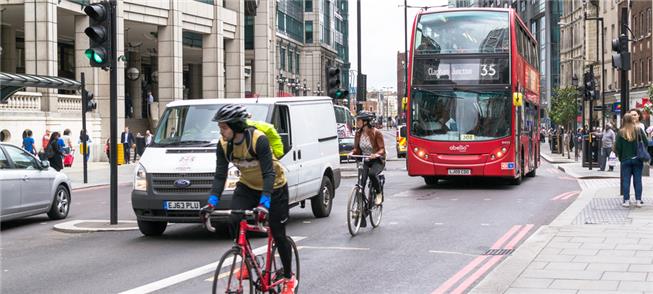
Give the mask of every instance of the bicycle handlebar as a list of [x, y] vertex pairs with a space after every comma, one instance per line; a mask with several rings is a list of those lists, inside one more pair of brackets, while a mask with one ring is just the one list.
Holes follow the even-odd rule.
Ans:
[[240, 214], [244, 217], [259, 215], [258, 214], [260, 210], [257, 207], [252, 210], [209, 210], [209, 205], [203, 207], [200, 211], [200, 217], [204, 219], [204, 224], [207, 229], [211, 232], [215, 232], [216, 230], [211, 223], [211, 216], [228, 216], [234, 214]]
[[372, 156], [362, 155], [348, 155], [348, 157], [355, 158], [362, 158], [367, 159], [371, 157]]

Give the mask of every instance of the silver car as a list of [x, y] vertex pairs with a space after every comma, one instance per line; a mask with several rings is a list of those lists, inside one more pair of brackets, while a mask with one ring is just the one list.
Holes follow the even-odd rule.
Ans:
[[69, 212], [71, 200], [71, 188], [70, 181], [66, 175], [49, 167], [49, 162], [40, 160], [36, 157], [21, 148], [10, 144], [0, 143], [0, 221], [5, 221], [45, 213], [53, 220], [66, 218]]

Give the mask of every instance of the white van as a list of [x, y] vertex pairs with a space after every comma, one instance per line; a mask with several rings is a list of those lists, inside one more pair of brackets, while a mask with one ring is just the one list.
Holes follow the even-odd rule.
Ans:
[[[254, 120], [263, 121], [273, 124], [282, 138], [285, 154], [280, 160], [285, 169], [289, 191], [289, 200], [291, 207], [299, 205], [303, 208], [306, 200], [310, 198], [313, 214], [317, 217], [326, 217], [330, 214], [334, 193], [340, 183], [340, 170], [336, 121], [332, 100], [327, 97], [292, 97], [294, 98], [223, 99], [180, 100], [168, 103], [155, 132], [152, 145], [147, 147], [136, 168], [132, 198], [132, 206], [136, 215], [140, 231], [145, 235], [161, 235], [165, 230], [168, 222], [177, 223], [187, 223], [200, 222], [198, 210], [207, 203], [216, 167], [216, 147], [220, 136], [218, 126], [212, 119], [217, 110], [224, 104], [243, 104]], [[238, 171], [234, 166], [230, 166], [228, 178], [217, 209], [229, 209], [238, 177]]]

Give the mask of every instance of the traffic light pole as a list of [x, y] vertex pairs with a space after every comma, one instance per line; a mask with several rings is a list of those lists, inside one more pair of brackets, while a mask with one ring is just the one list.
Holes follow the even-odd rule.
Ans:
[[[624, 68], [620, 69], [620, 74], [621, 98], [621, 115], [622, 117], [627, 113], [630, 108], [629, 105], [629, 101], [628, 70], [629, 66], [624, 66]], [[628, 36], [628, 7], [626, 6], [621, 8], [621, 35]], [[620, 195], [623, 195], [623, 176], [620, 172]], [[626, 52], [628, 47], [626, 42]], [[628, 57], [628, 63], [630, 61]]]
[[110, 162], [110, 225], [117, 225], [117, 190], [118, 186], [117, 167], [117, 149], [116, 147], [118, 143], [117, 138], [117, 55], [117, 31], [116, 0], [111, 0], [110, 2], [111, 12], [111, 32], [110, 36], [111, 40], [111, 47], [110, 58], [111, 62], [110, 71], [110, 146], [111, 159]]
[[358, 71], [357, 80], [357, 90], [356, 105], [357, 113], [362, 110], [361, 100], [363, 100], [359, 98], [365, 93], [361, 93], [362, 89], [363, 90], [360, 84], [361, 80], [361, 75], [363, 74], [362, 69], [362, 62], [361, 60], [362, 56], [361, 51], [362, 53], [361, 46], [361, 0], [357, 0], [357, 67]]
[[[592, 133], [593, 119], [592, 121], [593, 115], [593, 98], [591, 95], [589, 98], [589, 119], [588, 117], [589, 123], [588, 121], [589, 126], [587, 131], [588, 133], [588, 143], [589, 143], [587, 147], [589, 152], [588, 161], [589, 170], [592, 170], [593, 157], [592, 138]], [[589, 78], [593, 80], [594, 78], [593, 65], [590, 65]]]
[[81, 77], [80, 77], [82, 88], [82, 135], [80, 139], [82, 140], [82, 148], [81, 152], [83, 159], [83, 181], [85, 184], [88, 183], [87, 166], [87, 155], [86, 157], [88, 145], [87, 147], [87, 140], [86, 117], [87, 99], [88, 97], [85, 82], [85, 73], [81, 71]]

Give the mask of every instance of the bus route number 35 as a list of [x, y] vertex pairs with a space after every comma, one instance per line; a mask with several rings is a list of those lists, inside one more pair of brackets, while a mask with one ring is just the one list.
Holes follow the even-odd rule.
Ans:
[[483, 77], [493, 77], [496, 75], [495, 64], [481, 64], [481, 68], [480, 75]]

